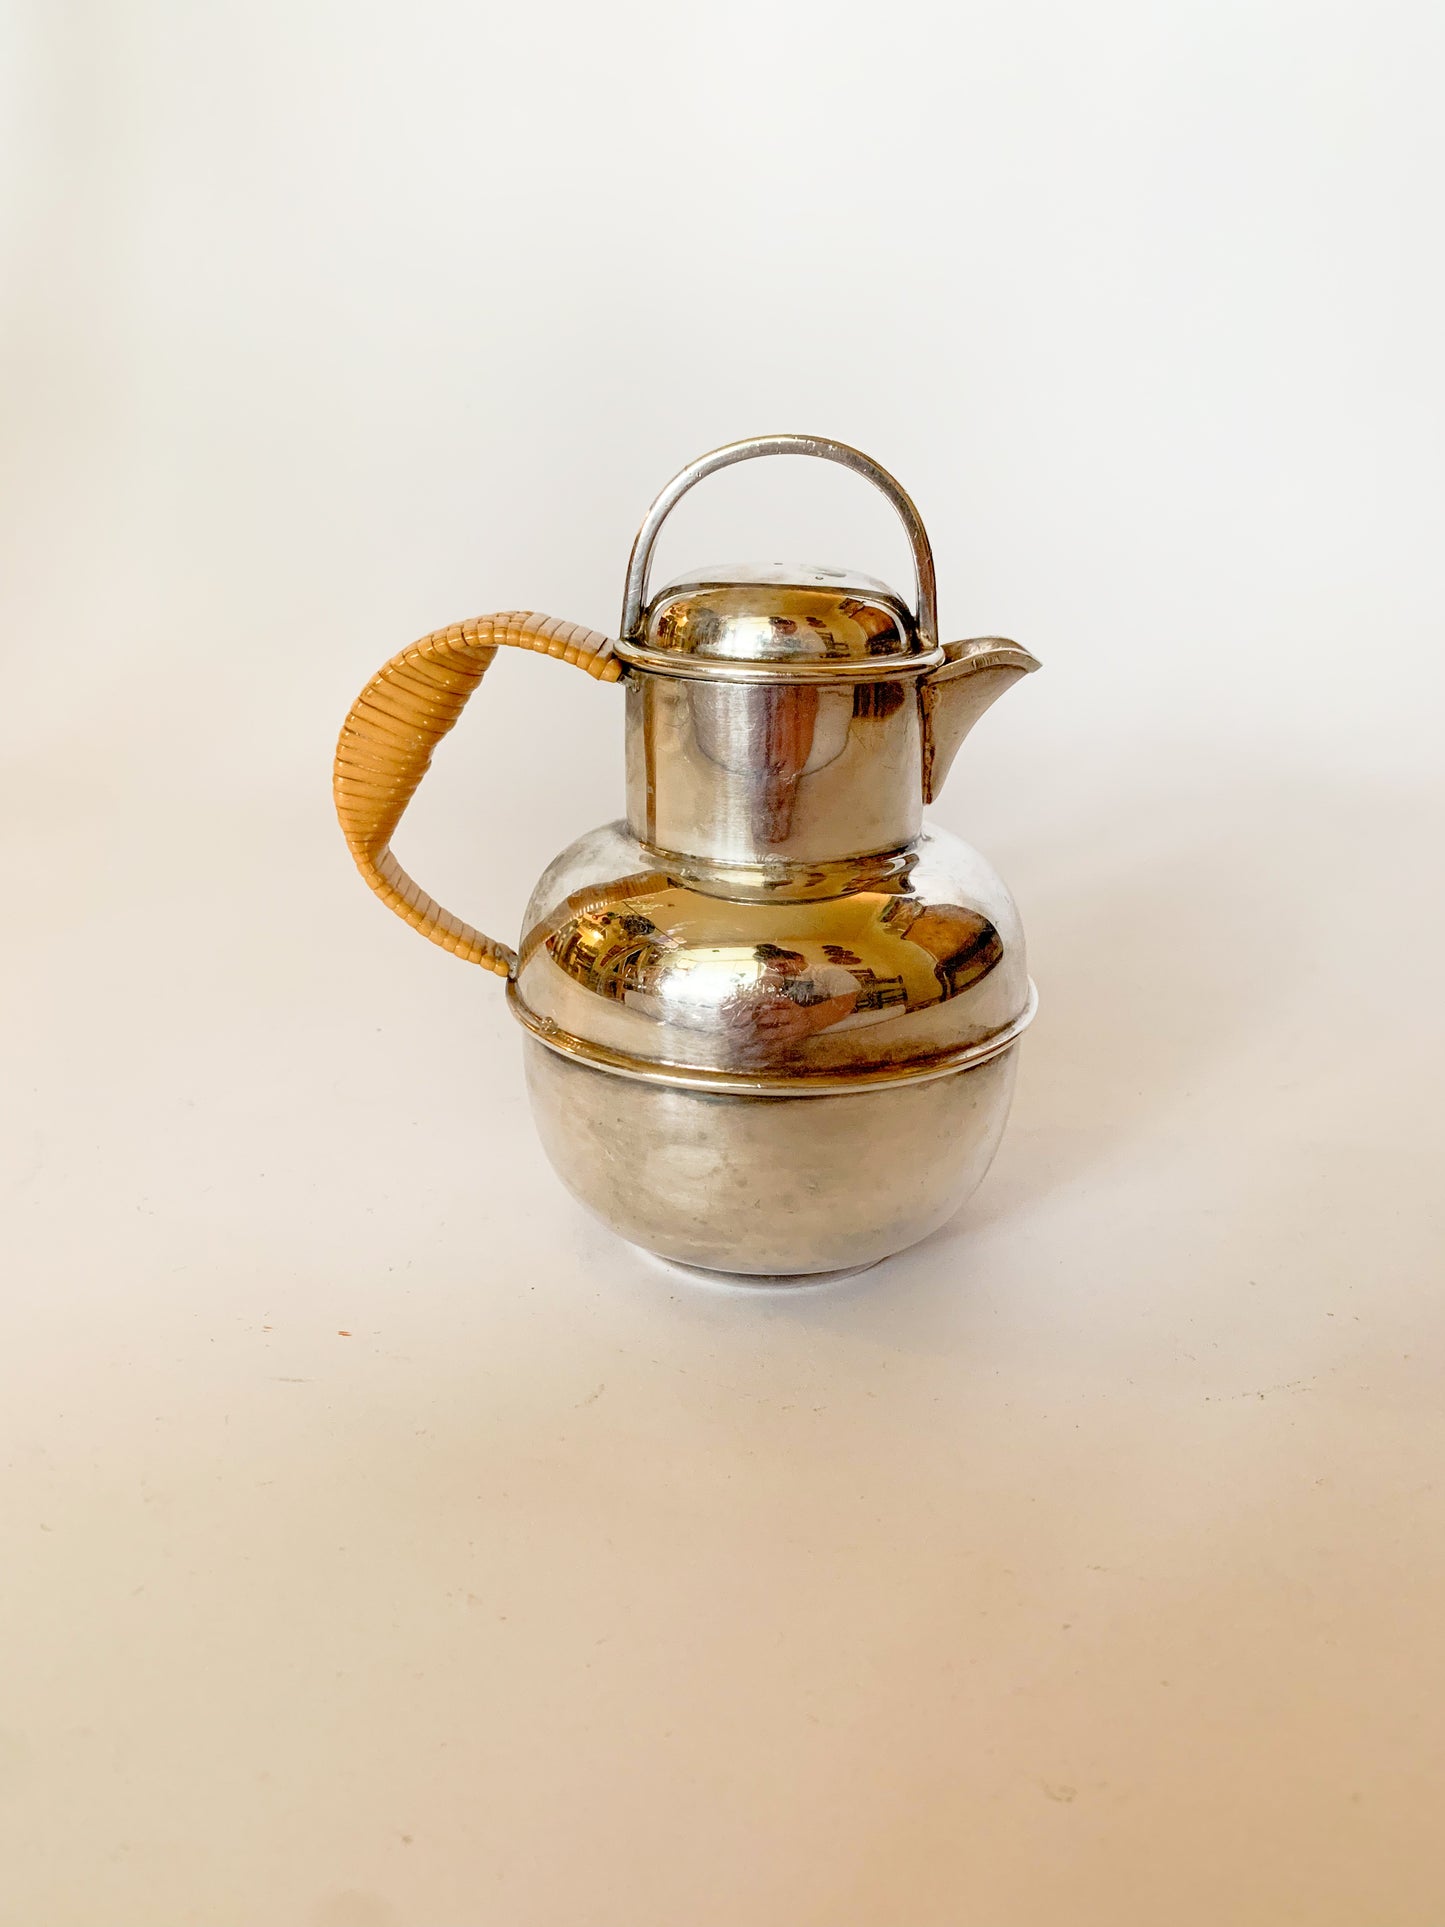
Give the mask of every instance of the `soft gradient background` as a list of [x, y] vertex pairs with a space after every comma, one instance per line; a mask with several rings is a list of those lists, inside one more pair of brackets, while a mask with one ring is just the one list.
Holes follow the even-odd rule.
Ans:
[[[361, 0], [21, 0], [4, 21], [4, 989], [0, 1337], [0, 1922], [12, 1927], [1283, 1927], [1437, 1927], [1445, 1901], [1442, 1087], [1443, 14], [1421, 0], [1016, 0], [1016, 4], [363, 4]], [[716, 442], [795, 427], [858, 442], [903, 478], [932, 528], [947, 633], [1014, 633], [1046, 662], [978, 731], [937, 814], [992, 855], [1020, 896], [1043, 1000], [1002, 1157], [964, 1221], [856, 1282], [783, 1296], [700, 1286], [613, 1242], [569, 1204], [533, 1140], [502, 990], [389, 920], [354, 877], [329, 812], [329, 755], [345, 705], [383, 657], [440, 622], [521, 605], [612, 629], [632, 530], [661, 482]], [[543, 862], [620, 802], [618, 695], [547, 661], [503, 659], [420, 796], [399, 852], [442, 900], [508, 938]], [[661, 563], [787, 552], [907, 577], [889, 510], [846, 474], [790, 462], [729, 473], [683, 505]]]

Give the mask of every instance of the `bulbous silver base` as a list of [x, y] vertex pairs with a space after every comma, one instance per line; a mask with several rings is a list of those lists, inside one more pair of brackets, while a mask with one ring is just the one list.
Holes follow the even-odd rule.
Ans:
[[977, 1188], [998, 1148], [1012, 1095], [1018, 1047], [951, 1074], [830, 1095], [757, 1095], [697, 1090], [618, 1073], [558, 1052], [528, 1034], [524, 1041], [528, 1082], [539, 1135], [558, 1174], [577, 1200], [621, 1237], [674, 1262], [713, 1271], [774, 1278], [859, 1269], [914, 1244], [944, 1224]]

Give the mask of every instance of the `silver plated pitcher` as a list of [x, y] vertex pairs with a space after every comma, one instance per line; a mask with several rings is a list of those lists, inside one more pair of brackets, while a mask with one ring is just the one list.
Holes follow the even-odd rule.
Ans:
[[[954, 1213], [985, 1175], [1007, 1119], [1019, 1041], [1035, 1010], [1019, 919], [1006, 887], [977, 851], [922, 821], [969, 729], [1000, 692], [1039, 664], [1014, 642], [992, 637], [939, 645], [932, 552], [916, 507], [891, 475], [855, 449], [822, 438], [782, 434], [735, 443], [703, 457], [673, 479], [648, 510], [630, 558], [619, 640], [530, 612], [501, 613], [436, 631], [390, 661], [360, 695], [341, 733], [334, 776], [338, 812], [356, 863], [382, 899], [434, 942], [501, 975], [521, 1027], [535, 1121], [558, 1174], [577, 1199], [623, 1238], [685, 1265], [756, 1276], [806, 1275], [866, 1266], [927, 1236]], [[553, 654], [625, 690], [626, 816], [580, 838], [552, 862], [533, 891], [516, 952], [440, 908], [395, 862], [389, 840], [434, 751], [503, 644]], [[721, 468], [762, 455], [808, 455], [840, 463], [879, 487], [908, 531], [917, 576], [915, 608], [879, 580], [837, 569], [773, 565], [695, 570], [649, 594], [650, 557], [664, 519], [686, 491]]]

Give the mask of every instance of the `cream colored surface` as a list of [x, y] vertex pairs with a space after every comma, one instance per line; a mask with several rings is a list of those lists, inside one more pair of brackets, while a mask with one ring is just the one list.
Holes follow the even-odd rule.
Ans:
[[[5, 573], [3, 1111], [0, 1115], [0, 1923], [42, 1927], [1437, 1927], [1445, 1897], [1442, 1105], [1438, 264], [1424, 249], [1439, 170], [1438, 19], [1409, 7], [901, 9], [487, 9], [188, 8], [21, 10], [8, 302], [10, 561]], [[429, 626], [530, 602], [610, 632], [632, 529], [659, 482], [704, 447], [774, 426], [837, 433], [885, 460], [920, 502], [937, 546], [945, 633], [1013, 632], [1045, 667], [971, 737], [938, 815], [995, 860], [1021, 901], [1042, 999], [1002, 1154], [967, 1219], [871, 1275], [785, 1296], [704, 1287], [613, 1244], [568, 1204], [533, 1138], [502, 985], [419, 942], [359, 884], [330, 811], [329, 756], [348, 703], [376, 664]], [[506, 651], [409, 812], [398, 853], [449, 906], [509, 939], [544, 861], [621, 801], [620, 692]], [[790, 552], [905, 577], [885, 507], [821, 471], [721, 479], [668, 530], [676, 561]]]

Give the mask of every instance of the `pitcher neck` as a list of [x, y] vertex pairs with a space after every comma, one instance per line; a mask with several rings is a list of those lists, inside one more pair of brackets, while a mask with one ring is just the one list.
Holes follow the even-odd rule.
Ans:
[[737, 865], [824, 864], [899, 849], [920, 833], [923, 786], [922, 722], [916, 676], [866, 681], [759, 682], [675, 677], [632, 668], [627, 677], [627, 817], [633, 835], [653, 848], [707, 861]]

